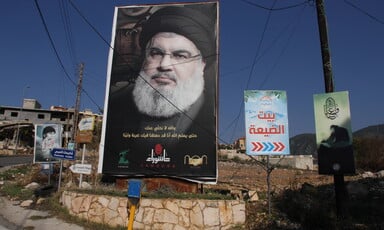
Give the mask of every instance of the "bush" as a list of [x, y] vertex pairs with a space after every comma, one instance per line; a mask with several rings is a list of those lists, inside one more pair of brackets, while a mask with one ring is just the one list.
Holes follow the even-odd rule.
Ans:
[[354, 151], [356, 162], [356, 168], [361, 169], [367, 171], [372, 171], [376, 172], [384, 169], [384, 137], [373, 137], [371, 138], [358, 138], [354, 139]]
[[285, 213], [290, 220], [296, 222], [300, 223], [304, 229], [335, 229], [334, 222], [335, 224], [335, 213], [330, 202], [334, 201], [332, 192], [330, 192], [329, 188], [325, 187], [319, 190], [319, 189], [309, 184], [304, 184], [302, 188], [298, 190], [288, 189], [274, 199], [276, 206], [281, 212]]
[[12, 199], [18, 199], [23, 200], [32, 199], [34, 196], [33, 191], [28, 189], [24, 189], [24, 187], [19, 184], [11, 183], [6, 183], [1, 187], [0, 192], [3, 196], [4, 195], [14, 198]]

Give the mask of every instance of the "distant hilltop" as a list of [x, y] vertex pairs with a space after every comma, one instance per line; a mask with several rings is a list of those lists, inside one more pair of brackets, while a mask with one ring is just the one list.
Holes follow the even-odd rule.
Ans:
[[[317, 150], [315, 149], [317, 148], [316, 143], [316, 134], [311, 133], [308, 133], [304, 134], [300, 134], [290, 138], [290, 150], [292, 155], [316, 155]], [[377, 125], [369, 126], [353, 132], [353, 138], [363, 138], [384, 137], [384, 124], [379, 124], [381, 125]]]

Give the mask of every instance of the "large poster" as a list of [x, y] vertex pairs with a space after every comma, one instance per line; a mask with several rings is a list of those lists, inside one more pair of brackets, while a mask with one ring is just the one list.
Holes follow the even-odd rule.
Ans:
[[353, 174], [355, 171], [352, 143], [352, 133], [348, 91], [340, 91], [342, 92], [337, 92], [314, 95], [314, 109], [315, 113], [316, 135], [318, 158], [318, 164], [319, 174]]
[[246, 153], [249, 155], [286, 155], [290, 153], [289, 142], [288, 117], [286, 91], [270, 90], [247, 90], [244, 92], [245, 110], [246, 146]]
[[62, 144], [62, 125], [54, 124], [43, 124], [39, 125], [35, 125], [35, 133], [34, 156], [34, 163], [45, 163], [53, 161], [57, 161], [57, 159], [52, 157], [51, 150], [55, 148], [61, 148]]
[[218, 2], [214, 2], [116, 7], [115, 12], [109, 65], [102, 139], [100, 150], [99, 173], [115, 176], [168, 176], [203, 182], [217, 182], [217, 159], [216, 128], [217, 118], [216, 107], [217, 103], [218, 9]]

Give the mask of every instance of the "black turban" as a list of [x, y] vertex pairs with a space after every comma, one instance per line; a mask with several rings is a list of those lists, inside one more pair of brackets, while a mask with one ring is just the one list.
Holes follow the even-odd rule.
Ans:
[[214, 18], [211, 16], [215, 16], [215, 12], [206, 13], [201, 10], [193, 9], [195, 8], [169, 6], [162, 8], [153, 13], [147, 21], [143, 23], [142, 30], [140, 37], [140, 45], [142, 49], [145, 49], [148, 42], [155, 34], [162, 32], [172, 32], [184, 36], [193, 42], [199, 50], [206, 61], [215, 58], [216, 54], [216, 40], [215, 31], [216, 27]]

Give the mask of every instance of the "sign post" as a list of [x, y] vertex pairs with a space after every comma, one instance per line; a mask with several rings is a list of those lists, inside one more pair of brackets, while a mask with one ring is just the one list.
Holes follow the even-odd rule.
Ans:
[[346, 213], [345, 204], [347, 200], [348, 196], [344, 181], [344, 174], [355, 174], [355, 167], [353, 149], [353, 142], [350, 111], [349, 104], [349, 95], [348, 91], [342, 91], [338, 92], [330, 92], [322, 94], [315, 94], [314, 97], [315, 122], [316, 126], [316, 138], [318, 158], [318, 170], [319, 174], [328, 175], [333, 175], [334, 177], [335, 192], [337, 215], [338, 218], [344, 218]]
[[142, 184], [141, 180], [130, 180], [128, 183], [128, 201], [130, 205], [129, 217], [128, 226], [128, 230], [132, 230], [133, 229], [133, 225], [136, 208], [136, 207], [139, 202], [141, 195], [141, 184]]
[[[90, 143], [92, 142], [93, 134], [92, 132], [94, 128], [94, 124], [95, 120], [94, 117], [84, 117], [86, 118], [82, 118], [78, 125], [79, 132], [77, 133], [76, 138], [75, 137], [77, 143], [82, 143], [83, 145], [82, 157], [81, 164], [84, 164], [86, 148], [86, 143]], [[79, 184], [79, 188], [81, 188], [83, 174], [81, 173], [80, 172]]]

